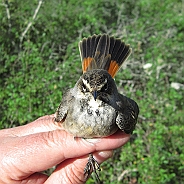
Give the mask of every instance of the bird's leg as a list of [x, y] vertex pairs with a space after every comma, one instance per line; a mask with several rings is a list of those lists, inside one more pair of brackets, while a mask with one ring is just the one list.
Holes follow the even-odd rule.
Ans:
[[91, 152], [89, 155], [89, 157], [88, 162], [85, 167], [84, 170], [85, 179], [86, 179], [90, 176], [91, 172], [94, 172], [96, 177], [97, 183], [98, 184], [102, 183], [101, 182], [99, 176], [97, 172], [98, 171], [96, 170], [101, 171], [99, 163], [95, 160]]

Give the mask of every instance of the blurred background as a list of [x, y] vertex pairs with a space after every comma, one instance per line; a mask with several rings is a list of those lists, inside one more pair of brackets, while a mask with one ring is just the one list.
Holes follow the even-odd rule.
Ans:
[[[63, 94], [67, 89], [73, 87], [82, 72], [78, 46], [78, 42], [83, 38], [94, 34], [105, 33], [120, 38], [131, 45], [133, 52], [116, 77], [116, 81], [119, 91], [137, 102], [140, 108], [140, 114], [136, 129], [129, 143], [122, 148], [116, 150], [113, 157], [101, 166], [102, 170], [99, 177], [107, 184], [117, 183], [128, 184], [179, 184], [184, 183], [184, 142], [183, 138], [184, 132], [184, 0], [167, 0], [163, 1], [157, 0], [91, 0], [87, 1], [81, 0], [54, 0], [50, 1], [42, 0], [29, 0], [25, 1], [13, 0], [0, 0], [0, 7], [0, 125], [0, 129], [18, 126], [31, 122], [41, 116], [54, 113], [60, 102]], [[90, 178], [87, 184], [91, 184], [95, 181]]]

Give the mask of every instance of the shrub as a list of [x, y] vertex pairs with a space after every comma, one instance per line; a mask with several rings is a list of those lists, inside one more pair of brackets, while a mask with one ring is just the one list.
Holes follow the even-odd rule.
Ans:
[[[130, 43], [133, 49], [132, 55], [117, 75], [116, 80], [119, 91], [134, 99], [138, 102], [140, 109], [139, 121], [130, 142], [122, 148], [116, 150], [112, 159], [102, 165], [102, 170], [100, 177], [107, 183], [151, 183], [161, 183], [165, 184], [174, 183], [181, 183], [184, 179], [184, 156], [182, 134], [183, 136], [184, 92], [183, 61], [184, 19], [182, 13], [182, 1], [175, 1], [167, 0], [161, 2], [157, 0], [120, 1], [101, 0], [81, 1], [67, 0], [61, 1], [25, 1], [3, 1], [0, 7], [1, 28], [0, 43], [0, 83], [1, 87], [0, 96], [0, 128], [7, 128], [25, 124], [43, 115], [54, 113], [65, 90], [72, 87], [81, 74], [81, 66], [77, 44], [82, 37], [104, 32], [121, 38]], [[87, 183], [93, 183], [92, 177]]]

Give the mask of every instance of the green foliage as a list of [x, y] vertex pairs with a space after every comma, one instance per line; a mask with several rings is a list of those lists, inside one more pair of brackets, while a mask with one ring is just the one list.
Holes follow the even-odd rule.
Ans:
[[[119, 91], [136, 100], [140, 108], [139, 120], [135, 131], [129, 143], [116, 151], [112, 159], [102, 165], [101, 179], [107, 183], [142, 183], [159, 184], [181, 183], [184, 179], [184, 152], [183, 147], [184, 115], [184, 74], [183, 54], [184, 48], [184, 31], [183, 2], [179, 0], [175, 1], [169, 0], [164, 1], [152, 0], [111, 1], [107, 0], [76, 1], [72, 0], [66, 1], [55, 0], [51, 1], [43, 1], [34, 19], [35, 10], [38, 6], [38, 1], [25, 1], [10, 0], [8, 5], [4, 0], [0, 7], [1, 30], [0, 39], [0, 89], [0, 128], [12, 127], [25, 124], [43, 115], [54, 113], [62, 97], [63, 92], [72, 87], [81, 74], [81, 66], [79, 54], [77, 47], [78, 42], [82, 37], [105, 32], [120, 38], [131, 44], [133, 51], [132, 55], [117, 75], [116, 80]], [[87, 183], [93, 183], [91, 177]], [[27, 25], [32, 24], [26, 32]]]

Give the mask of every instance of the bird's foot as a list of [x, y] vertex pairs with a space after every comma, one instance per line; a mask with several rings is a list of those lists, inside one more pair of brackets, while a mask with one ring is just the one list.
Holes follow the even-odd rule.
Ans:
[[88, 162], [85, 167], [84, 169], [84, 173], [85, 179], [89, 178], [90, 175], [93, 171], [96, 177], [96, 183], [99, 184], [101, 183], [99, 176], [97, 172], [98, 171], [96, 170], [101, 171], [99, 163], [95, 160], [92, 154], [90, 152]]

